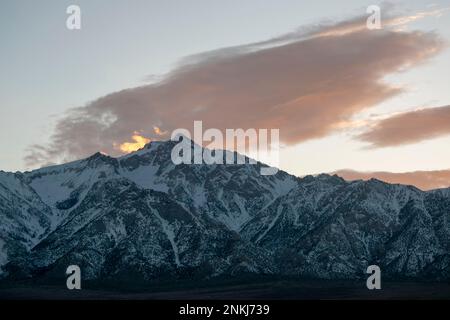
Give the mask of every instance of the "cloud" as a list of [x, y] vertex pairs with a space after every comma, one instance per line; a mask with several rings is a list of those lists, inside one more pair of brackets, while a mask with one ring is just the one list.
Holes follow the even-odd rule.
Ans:
[[139, 132], [134, 132], [133, 136], [131, 137], [133, 141], [134, 142], [127, 142], [123, 143], [120, 145], [114, 145], [115, 148], [125, 153], [129, 153], [135, 151], [136, 151], [142, 148], [148, 143], [152, 140], [147, 138], [140, 135], [139, 136]]
[[202, 120], [205, 128], [268, 128], [279, 128], [281, 142], [293, 144], [325, 136], [337, 130], [355, 114], [380, 103], [403, 91], [383, 81], [385, 76], [404, 70], [427, 60], [443, 48], [443, 42], [435, 33], [411, 32], [397, 32], [387, 28], [380, 30], [368, 30], [365, 26], [367, 16], [332, 24], [315, 26], [262, 42], [236, 47], [222, 49], [193, 56], [183, 60], [181, 65], [156, 83], [112, 93], [81, 107], [72, 109], [57, 123], [49, 145], [31, 146], [26, 159], [27, 165], [32, 166], [81, 158], [101, 150], [112, 155], [121, 154], [114, 146], [129, 141], [135, 131], [150, 139], [164, 139], [175, 128], [192, 129], [193, 120]]
[[334, 173], [349, 181], [358, 180], [368, 180], [373, 178], [390, 183], [397, 184], [412, 185], [422, 190], [431, 190], [450, 187], [450, 170], [428, 171], [419, 171], [402, 173], [382, 172], [361, 172], [350, 170], [339, 170]]
[[450, 106], [423, 109], [399, 114], [377, 122], [367, 131], [357, 136], [361, 140], [370, 143], [372, 147], [385, 147], [396, 146], [415, 143], [426, 140], [446, 135], [450, 135]]
[[166, 131], [162, 131], [159, 127], [155, 126], [153, 128], [154, 133], [159, 136], [165, 136], [165, 135], [169, 133]]

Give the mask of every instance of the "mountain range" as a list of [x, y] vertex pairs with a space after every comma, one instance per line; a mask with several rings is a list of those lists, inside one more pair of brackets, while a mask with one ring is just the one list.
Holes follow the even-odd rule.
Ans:
[[138, 151], [116, 158], [97, 153], [85, 159], [22, 173], [0, 172], [0, 277], [5, 279], [64, 278], [67, 265], [80, 265], [84, 279], [99, 280], [125, 280], [148, 281], [164, 279], [205, 279], [252, 274], [288, 276], [327, 279], [355, 279], [366, 276], [366, 268], [373, 264], [379, 265], [385, 278], [450, 279], [450, 188], [425, 192], [411, 186], [389, 184], [376, 180], [349, 182], [335, 175], [296, 177], [282, 171], [270, 176], [260, 175], [261, 164], [174, 164], [171, 160], [171, 151], [176, 141], [153, 141]]

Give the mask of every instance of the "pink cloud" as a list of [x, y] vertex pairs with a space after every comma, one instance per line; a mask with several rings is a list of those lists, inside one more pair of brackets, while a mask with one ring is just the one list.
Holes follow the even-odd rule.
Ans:
[[374, 147], [385, 147], [416, 143], [422, 141], [446, 135], [450, 135], [450, 106], [444, 106], [442, 107], [430, 108], [403, 113], [388, 118], [377, 122], [373, 127], [359, 136], [358, 138], [369, 143]]
[[366, 18], [355, 18], [332, 26], [318, 27], [306, 33], [291, 34], [263, 42], [239, 47], [223, 49], [191, 57], [165, 77], [161, 82], [112, 93], [81, 107], [73, 109], [57, 124], [50, 145], [31, 147], [26, 160], [31, 165], [70, 160], [83, 157], [100, 150], [112, 155], [119, 155], [115, 145], [128, 141], [136, 130], [149, 139], [164, 139], [163, 135], [155, 134], [154, 127], [168, 133], [177, 128], [191, 129], [194, 120], [202, 120], [205, 128], [279, 128], [281, 141], [288, 144], [294, 144], [328, 135], [337, 130], [342, 122], [347, 121], [358, 112], [376, 105], [400, 93], [399, 89], [385, 82], [384, 77], [426, 61], [444, 47], [441, 39], [434, 33], [412, 32], [395, 32], [391, 30], [368, 30], [364, 27]]
[[384, 172], [361, 172], [350, 170], [339, 170], [334, 173], [349, 181], [358, 180], [368, 180], [373, 178], [390, 183], [397, 184], [412, 185], [423, 190], [430, 190], [450, 187], [450, 170], [424, 171], [419, 171], [402, 173]]

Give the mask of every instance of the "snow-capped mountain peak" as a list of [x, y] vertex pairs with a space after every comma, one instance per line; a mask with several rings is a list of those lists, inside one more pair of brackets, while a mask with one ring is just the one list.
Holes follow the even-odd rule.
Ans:
[[3, 276], [16, 277], [60, 277], [59, 270], [70, 264], [79, 264], [83, 269], [86, 278], [97, 279], [140, 277], [147, 279], [168, 275], [207, 277], [245, 272], [330, 278], [352, 278], [361, 276], [370, 262], [382, 266], [386, 276], [450, 278], [450, 190], [423, 192], [410, 186], [392, 185], [376, 180], [348, 182], [337, 176], [323, 175], [298, 178], [281, 171], [272, 176], [261, 176], [259, 169], [264, 164], [176, 164], [171, 161], [171, 151], [176, 142], [153, 141], [138, 151], [116, 158], [97, 153], [85, 159], [23, 173], [0, 173], [0, 266], [4, 271]]

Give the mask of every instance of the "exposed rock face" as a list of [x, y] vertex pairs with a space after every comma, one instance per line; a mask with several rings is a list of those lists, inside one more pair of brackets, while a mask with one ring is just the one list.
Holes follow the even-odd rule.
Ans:
[[422, 192], [412, 186], [390, 185], [377, 180], [348, 182], [336, 176], [322, 175], [315, 177], [296, 178], [281, 171], [272, 176], [260, 175], [260, 164], [232, 165], [174, 165], [170, 158], [173, 142], [151, 142], [141, 150], [118, 159], [98, 154], [83, 160], [24, 173], [0, 173], [0, 266], [3, 277], [60, 277], [68, 265], [77, 264], [83, 269], [83, 279], [125, 279], [148, 280], [177, 276], [207, 278], [221, 275], [247, 273], [289, 275], [323, 278], [356, 278], [363, 275], [368, 265], [377, 263], [385, 276], [436, 279], [450, 279], [450, 189]]

